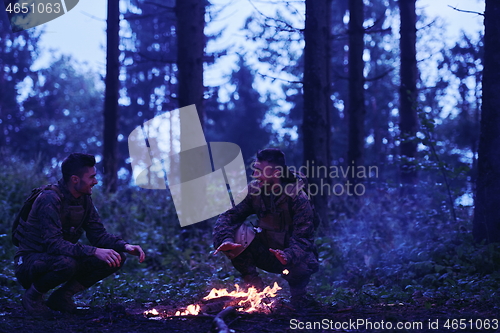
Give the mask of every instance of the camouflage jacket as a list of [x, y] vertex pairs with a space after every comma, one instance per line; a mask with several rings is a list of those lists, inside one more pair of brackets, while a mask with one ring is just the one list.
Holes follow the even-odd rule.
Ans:
[[264, 219], [268, 227], [273, 222], [279, 230], [279, 225], [283, 219], [276, 217], [275, 213], [280, 210], [283, 213], [287, 209], [291, 225], [286, 226], [287, 234], [287, 238], [284, 244], [283, 249], [287, 256], [290, 264], [296, 264], [310, 256], [310, 252], [315, 252], [314, 237], [313, 211], [309, 199], [304, 191], [300, 191], [294, 195], [286, 195], [286, 191], [277, 197], [272, 194], [268, 194], [259, 186], [257, 181], [252, 181], [248, 186], [248, 193], [244, 199], [237, 205], [220, 215], [215, 224], [213, 235], [215, 248], [226, 241], [234, 241], [234, 236], [235, 232], [248, 216], [256, 214], [259, 220], [259, 227]]
[[[58, 186], [63, 195], [62, 199], [55, 191], [47, 190], [42, 192], [35, 201], [26, 222], [20, 222], [25, 233], [21, 239], [16, 256], [23, 255], [34, 252], [43, 252], [56, 255], [63, 255], [71, 257], [82, 257], [94, 255], [97, 247], [113, 249], [120, 252], [125, 251], [126, 242], [120, 238], [107, 232], [93, 203], [90, 195], [86, 195], [76, 198], [70, 193], [64, 182], [60, 179]], [[78, 242], [84, 231], [91, 245], [85, 245]]]

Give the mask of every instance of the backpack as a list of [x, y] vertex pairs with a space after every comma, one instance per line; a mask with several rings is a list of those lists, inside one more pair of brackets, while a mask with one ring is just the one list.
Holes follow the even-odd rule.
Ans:
[[44, 186], [32, 189], [31, 193], [25, 201], [21, 209], [17, 215], [13, 223], [11, 232], [12, 242], [15, 246], [19, 247], [19, 241], [16, 236], [17, 234], [17, 229], [19, 225], [21, 220], [26, 221], [32, 208], [33, 204], [38, 197], [42, 192], [46, 190], [50, 190], [55, 191], [62, 201], [63, 195], [61, 191], [57, 185], [48, 184], [50, 185], [44, 185]]

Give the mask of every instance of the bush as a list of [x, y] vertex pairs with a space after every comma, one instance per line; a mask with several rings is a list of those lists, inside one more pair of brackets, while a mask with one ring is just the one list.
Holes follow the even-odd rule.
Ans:
[[[322, 301], [339, 306], [402, 302], [419, 304], [442, 303], [461, 300], [498, 302], [500, 275], [500, 252], [497, 244], [475, 245], [471, 236], [471, 207], [457, 207], [457, 221], [452, 219], [447, 205], [443, 204], [443, 197], [428, 184], [421, 183], [414, 194], [402, 196], [399, 189], [380, 183], [368, 185], [366, 194], [360, 198], [335, 198], [331, 223], [319, 230], [316, 241], [321, 263], [319, 272], [313, 275], [309, 288]], [[237, 281], [238, 273], [223, 255], [212, 256], [212, 233], [213, 220], [181, 228], [168, 192], [142, 189], [123, 185], [115, 194], [105, 194], [96, 186], [93, 198], [108, 231], [121, 236], [131, 243], [141, 245], [147, 254], [146, 261], [141, 264], [131, 255], [123, 268], [114, 276], [101, 281], [80, 296], [85, 303], [102, 305], [108, 302], [187, 304], [204, 296], [213, 287], [230, 287]], [[10, 228], [13, 219], [31, 189], [54, 181], [46, 178], [37, 163], [24, 164], [12, 159], [2, 165], [0, 196], [0, 258], [2, 265], [0, 272], [0, 300], [18, 302], [22, 289], [15, 280], [13, 269], [14, 246], [10, 244]], [[283, 286], [287, 285], [282, 279], [272, 274], [263, 274], [265, 282], [270, 284], [277, 280]]]

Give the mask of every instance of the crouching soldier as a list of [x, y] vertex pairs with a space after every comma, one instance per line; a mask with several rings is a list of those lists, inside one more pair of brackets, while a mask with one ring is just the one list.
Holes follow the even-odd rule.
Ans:
[[[95, 159], [93, 155], [73, 153], [62, 162], [63, 178], [55, 185], [49, 185], [34, 191], [32, 195], [26, 202], [13, 228], [13, 243], [19, 246], [15, 256], [15, 273], [19, 282], [26, 290], [22, 300], [23, 307], [32, 315], [50, 315], [50, 308], [57, 311], [72, 313], [77, 309], [73, 299], [75, 294], [84, 290], [117, 271], [123, 266], [125, 259], [125, 252], [139, 257], [139, 261], [143, 262], [145, 255], [141, 247], [137, 245], [131, 245], [118, 237], [107, 233], [91, 200], [92, 187], [98, 183], [96, 176]], [[84, 230], [91, 245], [84, 245], [78, 242]], [[61, 284], [64, 284], [52, 293], [45, 304], [43, 295]], [[23, 211], [28, 216], [23, 219]], [[33, 205], [27, 207], [28, 203]]]
[[[269, 148], [259, 151], [253, 167], [255, 180], [248, 185], [248, 193], [243, 201], [219, 216], [213, 232], [215, 253], [221, 251], [226, 254], [234, 266], [241, 274], [246, 284], [254, 286], [258, 289], [263, 289], [263, 282], [256, 269], [257, 267], [272, 273], [282, 273], [283, 278], [288, 282], [293, 304], [300, 307], [305, 298], [307, 285], [311, 275], [318, 270], [318, 258], [314, 240], [314, 212], [308, 197], [304, 190], [304, 181], [296, 175], [288, 172], [286, 167], [284, 154], [281, 150]], [[258, 218], [258, 225], [248, 226], [244, 220], [252, 214], [256, 214]]]

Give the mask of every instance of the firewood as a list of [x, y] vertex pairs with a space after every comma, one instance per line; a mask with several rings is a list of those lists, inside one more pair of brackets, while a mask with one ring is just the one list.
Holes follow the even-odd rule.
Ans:
[[231, 331], [227, 325], [224, 321], [224, 317], [225, 317], [231, 313], [233, 313], [237, 310], [235, 306], [230, 306], [218, 313], [215, 317], [213, 321], [213, 325], [216, 330], [217, 333], [231, 333]]

